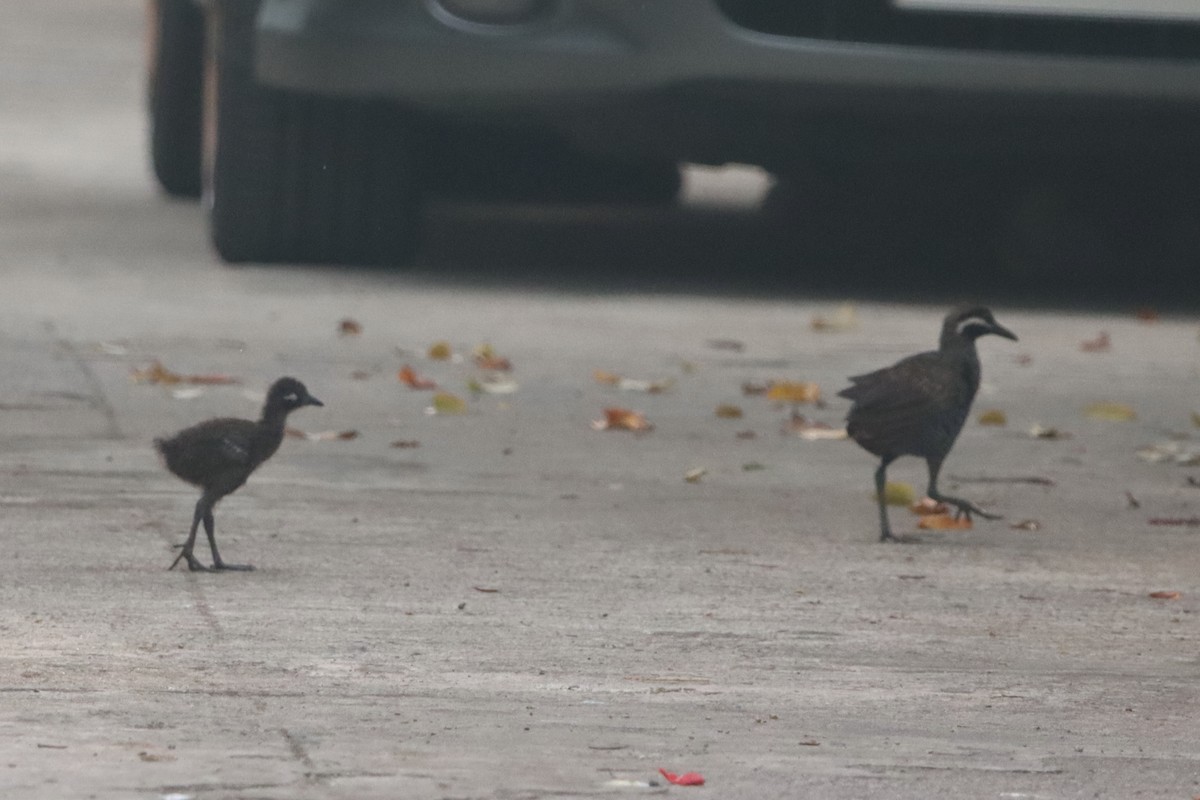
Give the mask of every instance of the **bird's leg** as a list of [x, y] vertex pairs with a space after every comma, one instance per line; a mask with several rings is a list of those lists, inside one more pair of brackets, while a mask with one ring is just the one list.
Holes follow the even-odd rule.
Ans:
[[206, 505], [207, 495], [202, 495], [196, 505], [188, 538], [182, 547], [180, 553], [170, 566], [168, 570], [173, 570], [180, 560], [186, 559], [187, 564], [190, 571], [208, 571], [208, 568], [196, 559], [193, 552], [198, 527], [211, 505]]
[[881, 529], [880, 542], [898, 541], [891, 531], [886, 506], [886, 469], [893, 459], [884, 457], [875, 473], [875, 481]]
[[230, 564], [223, 562], [219, 554], [215, 540], [215, 523], [211, 508], [206, 511], [203, 517], [203, 523], [210, 546], [213, 559], [213, 571], [231, 570], [238, 571], [250, 571], [254, 570], [254, 566], [247, 564]]
[[969, 522], [973, 513], [984, 519], [991, 520], [1002, 519], [1001, 515], [993, 514], [986, 512], [970, 501], [964, 499], [942, 494], [937, 487], [937, 481], [941, 466], [941, 460], [928, 460], [929, 475], [930, 479], [926, 495], [935, 501], [956, 507], [955, 518], [964, 515]]

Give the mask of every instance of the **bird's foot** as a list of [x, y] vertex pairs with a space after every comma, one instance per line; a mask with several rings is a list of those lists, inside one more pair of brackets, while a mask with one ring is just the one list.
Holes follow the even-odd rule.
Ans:
[[168, 569], [170, 571], [174, 569], [182, 559], [186, 561], [189, 571], [196, 572], [207, 572], [212, 570], [204, 565], [190, 552], [183, 550], [172, 563]]
[[954, 519], [958, 519], [965, 518], [969, 523], [972, 519], [972, 515], [976, 515], [983, 519], [993, 521], [1002, 519], [1002, 515], [989, 513], [983, 510], [976, 505], [968, 501], [950, 501], [955, 506]]
[[253, 571], [256, 569], [253, 565], [247, 564], [231, 564], [223, 562], [215, 562], [212, 571]]

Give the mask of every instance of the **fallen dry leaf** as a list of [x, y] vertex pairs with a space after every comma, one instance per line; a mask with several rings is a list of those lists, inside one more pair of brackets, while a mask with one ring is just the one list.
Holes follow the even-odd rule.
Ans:
[[743, 395], [748, 396], [753, 396], [764, 395], [770, 390], [770, 384], [766, 383], [758, 383], [751, 381], [746, 381], [741, 386]]
[[784, 433], [790, 433], [808, 441], [825, 440], [842, 440], [848, 437], [847, 431], [843, 428], [836, 428], [823, 422], [811, 420], [794, 412], [784, 424]]
[[1132, 509], [1141, 509], [1141, 503], [1130, 491], [1126, 490], [1124, 493], [1127, 501], [1127, 508]]
[[715, 414], [718, 418], [725, 419], [738, 419], [742, 418], [744, 414], [743, 409], [739, 406], [731, 404], [721, 404], [716, 407]]
[[[903, 482], [897, 482], [889, 481], [885, 483], [884, 496], [884, 501], [886, 505], [898, 506], [910, 506], [916, 501], [915, 492], [911, 484]], [[879, 498], [875, 495], [877, 501]]]
[[362, 325], [358, 322], [350, 318], [343, 318], [338, 325], [338, 332], [340, 336], [359, 336], [362, 332]]
[[1138, 308], [1135, 313], [1136, 318], [1140, 321], [1147, 323], [1155, 323], [1159, 321], [1159, 314], [1157, 310], [1153, 308], [1144, 306]]
[[945, 504], [928, 497], [925, 497], [909, 506], [910, 511], [918, 516], [939, 515], [944, 515], [950, 512]]
[[406, 364], [398, 372], [397, 376], [399, 381], [414, 390], [433, 390], [437, 388], [437, 384], [434, 380], [426, 378], [418, 374], [411, 366]]
[[290, 437], [303, 439], [309, 441], [346, 441], [358, 438], [359, 434], [358, 430], [350, 430], [336, 431], [332, 430], [316, 432], [306, 432], [299, 429], [288, 427], [284, 432]]
[[473, 378], [468, 381], [468, 389], [476, 394], [512, 394], [518, 390], [520, 384], [508, 377], [491, 374], [478, 379]]
[[404, 449], [408, 449], [420, 447], [420, 442], [417, 440], [395, 440], [390, 443], [390, 447]]
[[1183, 466], [1191, 466], [1200, 465], [1200, 448], [1192, 447], [1186, 447], [1178, 441], [1167, 441], [1140, 448], [1135, 452], [1138, 458], [1149, 463], [1171, 462]]
[[594, 381], [603, 385], [615, 385], [621, 380], [621, 376], [617, 374], [602, 370], [595, 370], [593, 373], [593, 377]]
[[1056, 427], [1045, 427], [1035, 423], [1029, 430], [1029, 435], [1031, 438], [1056, 441], [1061, 440], [1071, 439], [1073, 435]]
[[626, 430], [638, 432], [650, 431], [652, 427], [641, 412], [620, 408], [604, 408], [604, 419], [591, 421], [592, 428], [599, 431], [608, 430]]
[[445, 341], [437, 341], [430, 346], [427, 352], [427, 358], [441, 361], [450, 360], [453, 354], [453, 349], [449, 342]]
[[921, 517], [917, 528], [929, 530], [968, 530], [973, 528], [973, 522], [964, 515], [957, 518], [950, 514], [934, 514]]
[[504, 371], [509, 371], [513, 368], [509, 359], [498, 355], [489, 343], [482, 343], [474, 348], [472, 352], [473, 359], [477, 367], [487, 370]]
[[1041, 529], [1041, 523], [1036, 520], [1031, 519], [1027, 519], [1011, 524], [1009, 529], [1026, 531], [1031, 532], [1035, 532]]
[[1023, 484], [1052, 487], [1057, 485], [1053, 479], [1044, 476], [1028, 475], [996, 476], [979, 476], [949, 475], [949, 479], [955, 482], [968, 483], [997, 484]]
[[427, 407], [426, 413], [432, 415], [450, 415], [463, 414], [469, 409], [466, 401], [451, 393], [447, 392], [439, 392], [433, 396], [431, 407]]
[[1101, 331], [1097, 337], [1093, 339], [1084, 341], [1080, 343], [1080, 350], [1084, 352], [1108, 352], [1111, 348], [1111, 340], [1109, 334], [1105, 331]]
[[837, 308], [835, 312], [828, 316], [815, 316], [811, 321], [811, 326], [814, 331], [823, 332], [844, 332], [856, 329], [859, 325], [855, 306], [851, 304], [843, 304]]
[[1162, 590], [1149, 593], [1150, 598], [1162, 600], [1177, 600], [1181, 598], [1183, 594], [1179, 591], [1171, 590]]
[[986, 426], [1005, 426], [1007, 423], [1007, 418], [1004, 411], [996, 409], [988, 409], [980, 413], [978, 417], [978, 424]]
[[771, 383], [766, 393], [767, 399], [772, 402], [782, 404], [793, 404], [814, 403], [819, 401], [821, 396], [818, 384], [811, 382], [780, 381]]
[[670, 378], [654, 380], [646, 380], [634, 379], [622, 377], [617, 383], [617, 389], [625, 391], [641, 392], [651, 394], [660, 394], [665, 392], [672, 388], [674, 384], [674, 380]]
[[471, 587], [476, 591], [482, 593], [497, 593], [501, 591], [497, 588], [491, 588], [476, 586]]
[[706, 468], [698, 467], [687, 471], [684, 475], [685, 482], [692, 483], [699, 483], [701, 480], [708, 472]]
[[693, 772], [678, 774], [660, 768], [659, 772], [669, 783], [682, 786], [704, 786], [705, 780], [700, 774]]
[[184, 383], [198, 385], [228, 385], [241, 383], [239, 379], [223, 374], [181, 374], [170, 371], [157, 360], [147, 367], [142, 369], [135, 369], [131, 374], [134, 381], [138, 383], [173, 385]]
[[1090, 419], [1108, 421], [1130, 421], [1136, 419], [1136, 413], [1132, 407], [1126, 404], [1113, 402], [1098, 402], [1088, 405], [1084, 410], [1085, 416]]

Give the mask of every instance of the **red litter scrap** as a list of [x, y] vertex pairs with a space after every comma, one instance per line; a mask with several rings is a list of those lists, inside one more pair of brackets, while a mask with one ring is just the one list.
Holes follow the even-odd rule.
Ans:
[[684, 786], [701, 786], [705, 784], [705, 779], [700, 774], [693, 772], [678, 774], [660, 768], [659, 772], [669, 783]]

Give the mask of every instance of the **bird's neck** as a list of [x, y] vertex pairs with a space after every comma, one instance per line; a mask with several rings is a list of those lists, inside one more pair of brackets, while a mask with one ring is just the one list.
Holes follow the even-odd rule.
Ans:
[[273, 431], [276, 430], [282, 432], [285, 426], [289, 410], [269, 405], [265, 405], [258, 423], [262, 428]]

